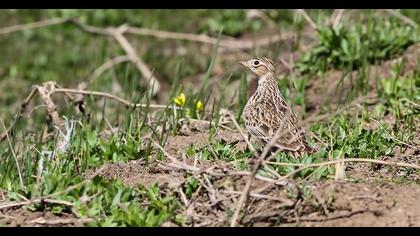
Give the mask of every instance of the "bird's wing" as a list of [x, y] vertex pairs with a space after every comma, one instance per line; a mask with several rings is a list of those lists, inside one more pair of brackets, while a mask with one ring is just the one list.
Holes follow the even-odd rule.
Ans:
[[284, 100], [277, 101], [269, 100], [264, 100], [255, 105], [253, 109], [249, 109], [247, 113], [248, 118], [245, 124], [249, 132], [253, 135], [264, 140], [267, 144], [274, 136], [276, 140], [273, 146], [286, 150], [292, 151], [305, 150], [307, 146], [304, 129], [300, 127], [293, 127], [299, 125], [296, 116], [292, 110], [285, 104]]

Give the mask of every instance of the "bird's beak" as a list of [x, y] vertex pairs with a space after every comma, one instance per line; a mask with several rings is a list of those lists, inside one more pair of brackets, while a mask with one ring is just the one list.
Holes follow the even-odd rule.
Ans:
[[248, 62], [242, 61], [238, 63], [241, 65], [247, 67], [247, 63]]

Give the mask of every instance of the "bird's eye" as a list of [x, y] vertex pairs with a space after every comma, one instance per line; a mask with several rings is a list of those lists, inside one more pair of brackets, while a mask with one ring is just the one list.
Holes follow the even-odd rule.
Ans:
[[257, 59], [255, 62], [254, 60], [254, 65], [259, 65], [260, 63]]

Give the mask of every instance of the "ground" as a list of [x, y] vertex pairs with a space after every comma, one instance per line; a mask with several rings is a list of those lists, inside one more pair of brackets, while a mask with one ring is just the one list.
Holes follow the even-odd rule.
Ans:
[[[156, 66], [162, 87], [158, 94], [151, 98], [136, 96], [136, 90], [149, 91], [136, 78], [138, 71], [134, 65], [113, 70], [91, 84], [92, 91], [109, 91], [112, 95], [128, 98], [134, 102], [177, 105], [180, 109], [143, 108], [127, 110], [127, 104], [88, 96], [76, 100], [67, 94], [65, 98], [43, 92], [59, 93], [58, 89], [79, 87], [87, 79], [55, 81], [57, 87], [50, 90], [37, 79], [33, 77], [40, 69], [19, 64], [0, 67], [0, 75], [7, 74], [0, 82], [0, 101], [6, 101], [9, 108], [0, 108], [0, 118], [9, 124], [18, 119], [5, 112], [22, 108], [23, 117], [15, 131], [0, 136], [0, 157], [5, 157], [0, 168], [0, 225], [11, 226], [227, 226], [232, 224], [236, 209], [240, 209], [236, 225], [245, 226], [420, 226], [420, 194], [419, 77], [417, 63], [420, 53], [420, 44], [410, 38], [417, 32], [393, 18], [387, 19], [388, 24], [374, 28], [370, 41], [363, 38], [363, 30], [357, 31], [363, 43], [353, 48], [345, 44], [357, 44], [357, 36], [337, 30], [330, 36], [327, 25], [318, 33], [306, 23], [294, 23], [285, 35], [293, 34], [300, 27], [298, 43], [294, 37], [283, 40], [281, 44], [255, 52], [222, 47], [217, 53], [214, 45], [191, 45], [172, 42], [163, 46], [157, 42], [128, 37], [144, 59]], [[310, 144], [320, 146], [320, 152], [297, 160], [282, 152], [263, 161], [255, 177], [251, 177], [252, 169], [257, 163], [260, 153], [253, 153], [244, 131], [240, 115], [245, 101], [256, 88], [256, 79], [248, 73], [238, 73], [237, 62], [255, 53], [272, 55], [278, 65], [280, 89], [313, 135]], [[211, 13], [189, 13], [193, 17], [209, 17], [231, 26], [226, 32], [225, 39], [251, 40], [254, 24], [247, 22], [237, 29], [231, 25], [243, 17], [227, 11], [221, 16]], [[271, 23], [260, 19], [264, 26], [255, 32], [275, 35], [275, 24], [285, 24], [289, 19], [276, 19], [278, 13], [267, 11]], [[53, 130], [55, 125], [65, 133], [63, 115], [77, 121], [68, 141]], [[22, 104], [27, 94], [11, 95], [8, 91], [28, 90], [31, 85], [39, 85], [40, 97]], [[361, 19], [353, 21], [348, 12], [341, 21], [366, 27], [366, 15], [379, 16], [381, 11], [368, 13], [353, 11]], [[197, 19], [197, 32], [215, 35], [214, 22], [207, 25]], [[89, 34], [83, 39], [104, 48], [105, 54], [120, 55], [111, 51], [108, 41], [93, 41]], [[40, 150], [48, 150], [63, 146], [64, 153], [56, 153], [41, 163]], [[313, 11], [311, 15], [331, 19], [335, 13]], [[87, 60], [72, 54], [66, 65]], [[56, 70], [68, 77], [63, 65], [59, 61]], [[177, 57], [164, 63], [159, 61], [160, 56]], [[340, 159], [349, 160], [343, 166], [339, 163], [324, 164]], [[251, 137], [250, 143], [258, 149], [264, 148]], [[249, 193], [243, 194], [248, 181], [252, 181]], [[167, 25], [168, 30], [179, 26], [174, 22]], [[204, 108], [197, 108], [197, 99], [205, 104]], [[86, 76], [83, 66], [85, 61], [77, 72]], [[241, 195], [246, 196], [244, 203], [238, 206]], [[40, 76], [56, 78], [53, 72]], [[367, 58], [356, 57], [365, 50]], [[305, 63], [304, 53], [312, 53]], [[155, 27], [144, 20], [144, 27]], [[150, 12], [158, 18], [164, 13]], [[186, 96], [185, 101], [181, 102], [181, 91]], [[22, 171], [16, 168], [16, 162], [21, 164]], [[23, 187], [18, 179], [23, 174]], [[95, 16], [96, 21], [103, 22], [101, 17]], [[365, 45], [363, 40], [370, 42], [373, 46]], [[48, 111], [37, 113], [40, 107]], [[11, 25], [17, 20], [10, 16]]]

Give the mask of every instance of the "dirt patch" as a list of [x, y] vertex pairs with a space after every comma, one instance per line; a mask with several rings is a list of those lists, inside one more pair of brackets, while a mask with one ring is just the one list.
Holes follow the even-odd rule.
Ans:
[[[415, 184], [420, 185], [420, 172], [415, 170], [403, 167], [386, 166], [377, 164], [357, 163], [354, 163], [347, 165], [346, 174], [351, 178], [356, 181], [369, 182], [393, 183], [410, 184]], [[388, 162], [396, 162], [412, 164], [419, 165], [419, 151], [416, 149], [408, 147], [403, 149], [396, 147], [393, 152], [394, 154], [391, 156], [386, 156], [381, 159]]]
[[[160, 168], [156, 162], [151, 163], [147, 163], [143, 160], [135, 160], [124, 163], [108, 163], [101, 167], [102, 169], [98, 175], [106, 179], [111, 180], [118, 180], [122, 181], [125, 185], [129, 186], [134, 187], [141, 185], [149, 187], [155, 183], [158, 183], [163, 185], [167, 184], [170, 188], [178, 185], [184, 178], [182, 173], [167, 170]], [[85, 175], [87, 178], [96, 172], [93, 170], [88, 170]]]
[[[103, 169], [98, 175], [106, 179], [116, 179], [120, 180], [126, 185], [134, 187], [139, 185], [150, 186], [155, 183], [163, 184], [172, 187], [178, 186], [184, 179], [184, 174], [169, 168], [162, 168], [163, 165], [167, 164], [167, 160], [158, 162], [154, 161], [149, 163], [144, 160], [134, 160], [124, 163], [108, 163], [101, 167]], [[209, 136], [208, 132], [198, 132], [203, 127], [197, 128], [200, 122], [192, 122], [193, 125], [181, 135], [171, 136], [168, 137], [165, 147], [165, 151], [177, 158], [181, 157], [183, 152], [189, 145], [193, 144], [199, 147], [209, 144]], [[237, 150], [242, 150], [246, 148], [246, 144], [243, 140], [242, 134], [227, 130], [219, 130], [213, 138], [211, 142], [223, 140], [229, 143], [235, 142]], [[94, 169], [86, 171], [85, 176], [87, 178], [96, 172]], [[184, 161], [188, 164], [192, 164], [193, 160], [189, 159]], [[207, 165], [205, 161], [199, 161], [200, 166]], [[155, 154], [151, 159], [155, 159]]]
[[[180, 151], [184, 151], [186, 148], [192, 144], [199, 146], [206, 145], [210, 143], [209, 138], [209, 134], [206, 132], [187, 131], [182, 135], [173, 136], [169, 136], [166, 143], [165, 148], [169, 153], [177, 156], [181, 156]], [[240, 133], [227, 130], [219, 130], [216, 134], [211, 140], [211, 142], [216, 142], [220, 140], [223, 140], [229, 143], [233, 143], [233, 142], [237, 143], [237, 149], [244, 149], [246, 145], [242, 136]]]
[[321, 182], [316, 184], [312, 188], [313, 194], [318, 201], [318, 205], [322, 205], [322, 211], [314, 212], [296, 219], [298, 226], [420, 226], [420, 205], [417, 203], [420, 198], [420, 186], [394, 185], [385, 184], [377, 185], [372, 183], [362, 184], [330, 182]]
[[68, 227], [79, 227], [84, 226], [87, 221], [84, 221], [78, 218], [71, 214], [66, 213], [62, 213], [58, 215], [54, 215], [53, 213], [48, 211], [42, 212], [34, 212], [29, 210], [25, 208], [11, 208], [7, 210], [0, 211], [0, 224], [2, 224], [13, 227], [21, 226], [26, 227], [48, 226], [53, 227], [65, 226]]

